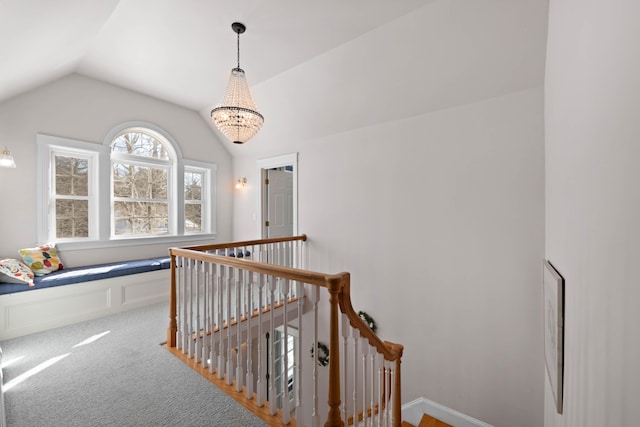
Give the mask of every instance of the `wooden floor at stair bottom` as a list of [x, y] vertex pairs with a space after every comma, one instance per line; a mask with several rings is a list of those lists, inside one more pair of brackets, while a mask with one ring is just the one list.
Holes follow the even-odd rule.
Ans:
[[[452, 427], [452, 426], [441, 421], [426, 414], [424, 414], [418, 426], [417, 427]], [[402, 427], [415, 427], [411, 424], [403, 420]]]
[[[219, 379], [216, 374], [211, 374], [208, 368], [203, 368], [201, 364], [196, 364], [193, 358], [189, 359], [188, 356], [183, 354], [182, 351], [176, 348], [170, 348], [165, 344], [161, 346], [166, 349], [172, 354], [212, 383], [228, 395], [271, 427], [281, 427], [286, 425], [281, 422], [280, 410], [273, 416], [269, 414], [268, 403], [264, 406], [260, 408], [255, 405], [255, 400], [246, 398], [244, 388], [242, 392], [236, 392], [234, 384], [230, 385], [226, 384], [225, 379]], [[296, 427], [296, 420], [292, 418], [290, 423], [285, 426], [289, 427]]]

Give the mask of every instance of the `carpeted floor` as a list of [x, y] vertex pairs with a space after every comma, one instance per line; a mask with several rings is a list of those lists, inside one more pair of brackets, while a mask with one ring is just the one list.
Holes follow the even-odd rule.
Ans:
[[[7, 423], [9, 427], [72, 426], [219, 426], [224, 427], [265, 426], [265, 424], [165, 350], [160, 345], [166, 338], [168, 311], [167, 305], [162, 303], [107, 317], [2, 342], [5, 386], [10, 387], [6, 393]], [[45, 366], [46, 362], [53, 363], [19, 383], [20, 376], [35, 368]], [[91, 341], [80, 345], [85, 340]]]

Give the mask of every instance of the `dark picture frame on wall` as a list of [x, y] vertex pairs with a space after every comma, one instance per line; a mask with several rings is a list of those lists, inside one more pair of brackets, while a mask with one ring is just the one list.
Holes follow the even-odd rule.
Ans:
[[543, 260], [543, 285], [544, 319], [544, 348], [546, 369], [556, 405], [557, 413], [562, 414], [563, 410], [563, 382], [564, 360], [564, 279], [548, 260]]

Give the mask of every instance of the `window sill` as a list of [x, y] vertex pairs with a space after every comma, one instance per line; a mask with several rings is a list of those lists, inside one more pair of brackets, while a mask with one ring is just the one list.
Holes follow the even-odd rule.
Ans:
[[76, 241], [66, 241], [56, 242], [56, 247], [62, 251], [70, 251], [105, 248], [112, 248], [132, 246], [140, 246], [160, 244], [181, 244], [192, 245], [196, 242], [210, 242], [216, 239], [216, 234], [185, 234], [187, 235], [159, 236], [139, 238], [117, 238], [106, 240]]

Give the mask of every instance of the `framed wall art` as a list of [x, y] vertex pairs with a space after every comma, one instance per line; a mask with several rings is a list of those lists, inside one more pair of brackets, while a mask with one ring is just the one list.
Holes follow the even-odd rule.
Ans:
[[546, 369], [552, 389], [557, 411], [560, 415], [563, 411], [563, 382], [564, 358], [564, 279], [548, 260], [544, 260], [543, 285], [544, 313], [544, 348]]

